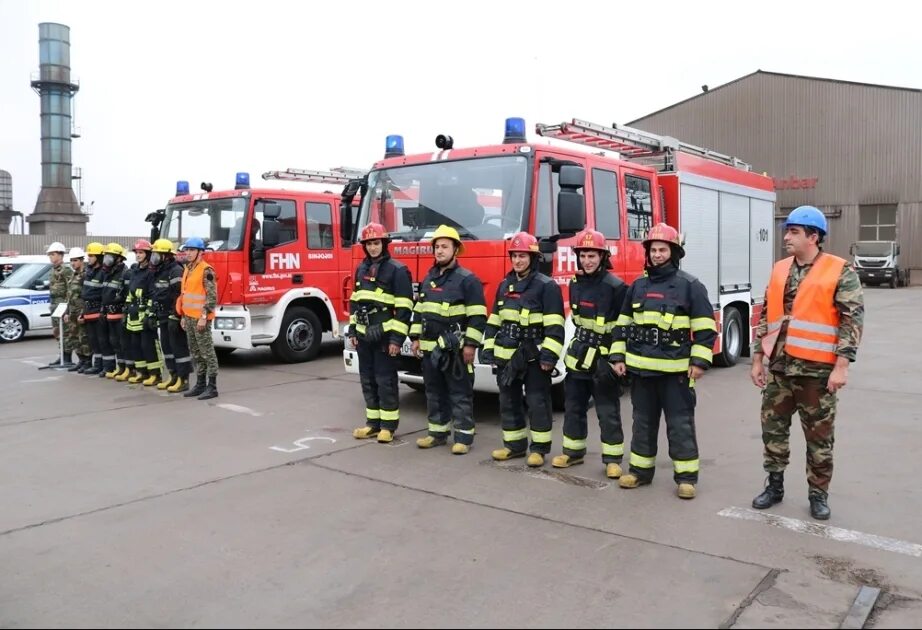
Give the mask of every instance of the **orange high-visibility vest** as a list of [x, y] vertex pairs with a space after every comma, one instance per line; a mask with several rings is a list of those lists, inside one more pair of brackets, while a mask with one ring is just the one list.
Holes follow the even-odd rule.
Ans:
[[767, 293], [767, 311], [768, 335], [777, 334], [784, 321], [788, 322], [784, 348], [785, 353], [796, 358], [835, 365], [837, 357], [838, 332], [840, 317], [834, 301], [838, 281], [846, 260], [823, 252], [815, 260], [811, 268], [798, 286], [791, 314], [784, 315], [784, 290], [794, 258], [790, 257], [780, 261], [774, 265]]
[[[206, 261], [200, 261], [193, 267], [187, 267], [183, 270], [181, 294], [179, 300], [179, 310], [182, 315], [196, 319], [201, 317], [205, 304], [206, 292], [204, 285], [204, 272], [212, 268]], [[214, 319], [216, 313], [212, 312], [207, 315], [208, 320]]]

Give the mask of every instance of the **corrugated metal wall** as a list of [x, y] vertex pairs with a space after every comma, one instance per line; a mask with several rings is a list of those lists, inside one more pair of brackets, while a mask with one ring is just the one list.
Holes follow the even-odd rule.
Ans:
[[858, 239], [859, 205], [894, 203], [898, 204], [898, 236], [904, 265], [922, 269], [922, 91], [874, 86], [758, 72], [657, 113], [628, 124], [739, 157], [752, 164], [754, 170], [779, 178], [818, 178], [815, 188], [778, 190], [777, 208], [789, 208], [804, 204], [816, 205], [831, 215], [828, 250], [847, 257], [849, 245]]
[[85, 249], [89, 242], [100, 242], [104, 244], [112, 242], [118, 243], [129, 250], [139, 238], [149, 239], [149, 234], [142, 237], [114, 236], [104, 236], [94, 235], [90, 236], [76, 235], [12, 235], [0, 234], [0, 252], [17, 252], [24, 255], [29, 254], [45, 254], [48, 247], [52, 242], [58, 241], [69, 247], [80, 247]]

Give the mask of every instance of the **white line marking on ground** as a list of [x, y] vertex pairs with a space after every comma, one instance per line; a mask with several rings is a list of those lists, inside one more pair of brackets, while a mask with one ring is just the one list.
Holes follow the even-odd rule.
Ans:
[[922, 557], [922, 545], [891, 538], [797, 519], [738, 507], [730, 507], [719, 511], [718, 515], [737, 519], [761, 522], [769, 525], [836, 541], [852, 543], [883, 550], [916, 557]]
[[63, 377], [59, 376], [49, 376], [43, 378], [35, 379], [31, 379], [20, 381], [23, 383], [38, 383], [59, 381]]
[[315, 440], [326, 440], [333, 444], [337, 441], [333, 438], [327, 437], [306, 437], [295, 441], [292, 443], [297, 447], [291, 449], [283, 447], [275, 446], [268, 447], [272, 450], [285, 453], [292, 453], [311, 448], [307, 442]]
[[233, 412], [247, 414], [256, 417], [264, 416], [263, 412], [256, 411], [248, 407], [243, 406], [229, 403], [222, 403], [215, 406], [225, 409]]
[[46, 363], [42, 363], [38, 361], [30, 360], [21, 360], [20, 362], [31, 366], [40, 367], [44, 367], [48, 364]]

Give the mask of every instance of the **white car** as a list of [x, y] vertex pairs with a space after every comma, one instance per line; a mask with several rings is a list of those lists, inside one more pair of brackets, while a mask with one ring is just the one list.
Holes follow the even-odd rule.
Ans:
[[42, 331], [51, 334], [50, 300], [49, 283], [51, 265], [47, 256], [19, 256], [0, 259], [0, 266], [13, 269], [0, 285], [0, 343], [9, 343], [21, 340], [27, 331]]

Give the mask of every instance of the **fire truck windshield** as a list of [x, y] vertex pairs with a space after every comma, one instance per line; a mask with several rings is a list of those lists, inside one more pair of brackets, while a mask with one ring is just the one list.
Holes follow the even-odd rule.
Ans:
[[235, 251], [243, 248], [245, 220], [250, 197], [239, 197], [205, 199], [167, 205], [165, 217], [161, 227], [161, 236], [177, 243], [181, 246], [185, 239], [195, 236], [205, 239], [207, 248], [216, 251]]
[[380, 222], [395, 240], [422, 240], [441, 224], [457, 228], [463, 239], [503, 239], [522, 229], [523, 219], [526, 215], [526, 191], [529, 159], [521, 154], [450, 161], [438, 161], [371, 171], [368, 176], [368, 190], [363, 199], [358, 224], [359, 228], [370, 222]]

